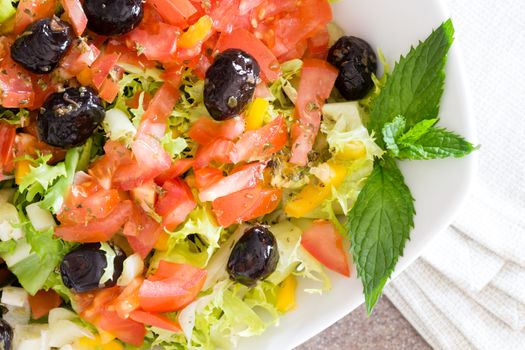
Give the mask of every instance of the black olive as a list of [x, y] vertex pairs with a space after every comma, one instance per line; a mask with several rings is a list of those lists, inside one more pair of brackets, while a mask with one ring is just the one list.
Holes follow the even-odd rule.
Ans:
[[231, 278], [236, 281], [247, 286], [252, 286], [256, 284], [258, 280], [261, 280], [267, 277], [275, 271], [279, 260], [279, 253], [276, 239], [270, 230], [263, 226], [255, 226], [247, 230], [234, 247], [229, 258], [227, 266], [227, 270]]
[[51, 72], [58, 64], [61, 58], [65, 55], [73, 40], [71, 27], [66, 23], [55, 17], [56, 18], [46, 18], [33, 23], [26, 28], [25, 32], [17, 38], [11, 47], [11, 55], [12, 59], [28, 70], [38, 74], [46, 74]]
[[[106, 249], [112, 249], [115, 255], [113, 260], [109, 258], [100, 243], [83, 244], [75, 250], [67, 254], [64, 258], [60, 266], [61, 275], [64, 285], [78, 293], [91, 291], [97, 289], [111, 287], [115, 285], [123, 270], [123, 263], [125, 259], [124, 253], [117, 247], [106, 246]], [[105, 281], [100, 281], [104, 276], [109, 260], [112, 260], [113, 265], [113, 272], [112, 277]]]
[[344, 36], [337, 41], [330, 49], [327, 61], [339, 69], [339, 74], [335, 84], [340, 93], [348, 100], [358, 100], [363, 98], [367, 95], [374, 85], [371, 75], [377, 73], [377, 57], [371, 46], [365, 41], [359, 38], [350, 36]]
[[260, 68], [256, 60], [250, 55], [240, 50], [234, 49], [229, 49], [218, 55], [206, 74], [204, 90], [204, 102], [208, 111], [213, 118], [220, 121], [235, 117], [243, 110], [253, 97], [258, 80], [259, 80]]
[[129, 32], [139, 25], [144, 16], [144, 0], [85, 0], [83, 6], [88, 22], [87, 27], [94, 32], [100, 35], [111, 36], [124, 34]]
[[50, 145], [60, 147], [69, 147], [81, 145], [86, 142], [103, 120], [105, 116], [105, 111], [98, 96], [91, 88], [85, 87], [78, 88], [67, 88], [65, 91], [52, 94], [44, 103], [37, 119], [37, 128], [40, 139]]
[[12, 327], [4, 320], [0, 318], [0, 349], [7, 350], [12, 350], [13, 331]]

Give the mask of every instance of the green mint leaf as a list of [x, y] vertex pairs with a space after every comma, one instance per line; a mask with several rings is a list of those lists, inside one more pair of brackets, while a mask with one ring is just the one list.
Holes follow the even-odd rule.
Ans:
[[453, 41], [454, 30], [452, 20], [447, 20], [424, 41], [410, 51], [406, 57], [402, 57], [387, 80], [386, 84], [372, 106], [370, 119], [368, 127], [370, 131], [374, 131], [377, 135], [381, 134], [384, 124], [393, 120], [396, 116], [401, 115], [406, 118], [407, 127], [411, 127], [420, 121], [426, 119], [432, 119], [438, 116], [440, 101], [444, 90], [445, 70], [447, 55]]
[[452, 132], [442, 128], [432, 128], [426, 133], [413, 143], [401, 143], [400, 147], [400, 151], [398, 155], [399, 159], [421, 160], [440, 159], [451, 157], [460, 158], [469, 154], [478, 148], [476, 147], [462, 137]]
[[404, 117], [398, 116], [391, 122], [384, 125], [382, 132], [385, 145], [392, 155], [396, 157], [399, 155], [400, 149], [399, 151], [398, 141], [403, 135], [406, 128], [406, 121]]
[[411, 229], [415, 225], [413, 220], [415, 213], [413, 198], [395, 161], [390, 158], [386, 158], [376, 164], [374, 170], [360, 194], [349, 216], [348, 226], [352, 244], [351, 250], [358, 274], [363, 283], [365, 297], [368, 313], [370, 313], [382, 293], [382, 289], [396, 266], [398, 259], [402, 254]]
[[409, 130], [399, 138], [398, 143], [413, 143], [417, 142], [420, 138], [429, 132], [432, 128], [438, 121], [437, 117], [436, 119], [428, 119], [421, 121], [415, 125]]

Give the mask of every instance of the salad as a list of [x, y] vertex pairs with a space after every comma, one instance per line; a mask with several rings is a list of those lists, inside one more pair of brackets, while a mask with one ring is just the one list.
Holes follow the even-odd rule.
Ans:
[[[466, 156], [476, 147], [454, 133], [436, 125], [445, 78], [444, 69], [454, 30], [451, 21], [445, 22], [390, 70], [385, 59], [361, 38], [345, 35], [333, 21], [329, 0], [0, 0], [0, 271], [1, 297], [0, 342], [4, 349], [207, 349], [235, 347], [240, 338], [260, 335], [294, 307], [296, 292], [322, 293], [331, 289], [327, 269], [349, 278], [354, 264], [363, 286], [367, 306], [370, 313], [404, 248], [413, 224], [414, 200], [396, 163], [400, 160], [419, 160]], [[300, 280], [309, 280], [308, 288], [301, 287]]]

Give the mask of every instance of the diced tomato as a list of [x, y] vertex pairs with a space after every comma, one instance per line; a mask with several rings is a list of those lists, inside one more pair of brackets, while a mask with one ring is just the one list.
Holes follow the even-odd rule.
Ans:
[[108, 77], [104, 81], [102, 85], [99, 90], [99, 97], [103, 99], [105, 101], [109, 103], [113, 103], [119, 92], [119, 87], [118, 83], [113, 80], [114, 79]]
[[116, 53], [110, 54], [101, 54], [93, 64], [91, 68], [92, 72], [92, 79], [94, 86], [98, 89], [100, 89], [106, 79], [116, 65], [119, 59], [120, 55]]
[[216, 161], [225, 164], [232, 163], [230, 155], [235, 145], [232, 141], [223, 139], [216, 139], [212, 142], [207, 144], [199, 147], [196, 154], [195, 159], [194, 168], [197, 169], [208, 166], [212, 161]]
[[288, 130], [284, 116], [279, 116], [268, 124], [256, 130], [249, 131], [242, 135], [238, 142], [235, 145], [230, 157], [235, 164], [243, 161], [250, 161], [266, 159], [283, 148], [286, 144], [288, 140]]
[[105, 54], [111, 54], [115, 53], [120, 55], [117, 65], [122, 66], [133, 66], [140, 69], [154, 68], [156, 67], [156, 63], [147, 59], [144, 55], [139, 56], [136, 50], [128, 48], [125, 44], [116, 39], [110, 39], [107, 44], [105, 50]]
[[301, 245], [313, 256], [320, 262], [328, 268], [341, 274], [348, 277], [350, 276], [350, 272], [347, 254], [344, 250], [343, 245], [343, 236], [338, 232], [333, 224], [324, 220], [319, 220], [314, 222], [312, 226], [301, 235]]
[[135, 346], [142, 346], [146, 334], [146, 330], [144, 325], [131, 319], [124, 319], [118, 316], [117, 312], [104, 307], [100, 312], [100, 317], [96, 325], [105, 331], [115, 336], [125, 342]]
[[226, 177], [206, 188], [200, 191], [199, 198], [202, 202], [213, 201], [218, 198], [249, 188], [255, 187], [260, 182], [263, 177], [263, 172], [267, 163], [257, 162], [247, 165], [242, 169]]
[[34, 110], [40, 108], [48, 97], [53, 93], [57, 92], [59, 88], [58, 84], [54, 84], [50, 76], [38, 76], [34, 75], [36, 76], [32, 76], [34, 97], [32, 108], [30, 108]]
[[86, 243], [91, 242], [105, 242], [112, 238], [124, 225], [128, 220], [132, 214], [133, 206], [131, 201], [127, 200], [119, 203], [119, 204], [109, 215], [102, 219], [87, 224], [79, 223], [78, 224], [62, 225], [55, 229], [55, 234], [59, 237], [66, 241], [78, 242], [82, 242]]
[[171, 25], [180, 26], [184, 29], [187, 25], [187, 19], [197, 12], [196, 8], [193, 5], [189, 0], [152, 0], [151, 2], [156, 9], [165, 21]]
[[143, 281], [143, 277], [137, 277], [128, 284], [121, 292], [111, 303], [110, 307], [115, 310], [117, 314], [120, 318], [125, 319], [129, 318], [131, 313], [140, 308], [138, 294]]
[[134, 252], [138, 253], [143, 259], [149, 254], [162, 233], [163, 230], [161, 226], [143, 210], [136, 206], [133, 211], [133, 215], [129, 221], [125, 223], [123, 234], [127, 237], [128, 241]]
[[165, 261], [161, 261], [157, 272], [144, 281], [139, 291], [139, 295], [140, 305], [143, 310], [153, 312], [171, 312], [179, 310], [190, 303], [195, 299], [202, 288], [206, 279], [207, 271], [190, 265], [171, 263]]
[[326, 99], [329, 97], [338, 75], [338, 70], [334, 67], [325, 61], [314, 59], [305, 59], [303, 65], [298, 93], [298, 98], [296, 106], [296, 114], [299, 118], [292, 129], [292, 142], [293, 140], [291, 163], [303, 166], [307, 164], [308, 158], [308, 154], [311, 150], [318, 133], [321, 121], [321, 112]]
[[63, 224], [86, 224], [89, 222], [102, 219], [108, 216], [119, 204], [121, 200], [118, 190], [107, 190], [100, 186], [95, 178], [85, 174], [84, 180], [80, 183], [73, 185], [67, 196], [64, 204], [57, 216], [58, 220]]
[[91, 67], [100, 55], [100, 50], [93, 44], [88, 44], [83, 40], [79, 40], [73, 45], [66, 55], [61, 61], [60, 66], [63, 69], [72, 76], [76, 76], [85, 69]]
[[208, 117], [202, 117], [194, 123], [188, 133], [188, 136], [201, 145], [206, 145], [218, 138], [229, 140], [233, 140], [240, 136], [244, 132], [245, 124], [243, 119], [239, 118], [235, 118], [229, 119], [223, 122], [216, 122]]
[[98, 319], [100, 315], [100, 310], [104, 308], [108, 304], [117, 298], [122, 289], [116, 286], [115, 287], [103, 289], [93, 292], [82, 293], [78, 294], [74, 294], [74, 298], [76, 303], [80, 308], [81, 317], [90, 322], [95, 323]]
[[157, 184], [152, 180], [147, 182], [142, 185], [131, 190], [130, 194], [132, 199], [135, 203], [137, 205], [143, 210], [147, 213], [153, 211], [154, 209], [157, 197]]
[[154, 96], [142, 118], [138, 133], [150, 135], [158, 138], [162, 138], [166, 131], [168, 118], [172, 112], [180, 96], [180, 92], [178, 89], [180, 81], [176, 82], [164, 83]]
[[154, 179], [157, 184], [162, 186], [166, 181], [171, 180], [180, 176], [184, 174], [191, 169], [194, 163], [194, 159], [188, 158], [184, 159], [176, 160], [168, 170], [163, 173]]
[[68, 18], [69, 18], [77, 36], [81, 36], [85, 30], [87, 26], [88, 21], [83, 9], [82, 4], [79, 0], [61, 0], [62, 5]]
[[16, 158], [27, 156], [36, 157], [39, 151], [43, 155], [51, 155], [52, 157], [48, 163], [50, 164], [54, 164], [60, 161], [64, 160], [66, 154], [66, 150], [48, 145], [44, 143], [39, 141], [35, 136], [25, 133], [17, 133], [15, 139], [14, 153]]
[[151, 326], [167, 330], [173, 332], [178, 333], [182, 331], [178, 322], [170, 320], [166, 317], [159, 314], [147, 312], [146, 311], [136, 310], [131, 313], [130, 316], [131, 319], [140, 323]]
[[250, 28], [251, 25], [248, 16], [241, 16], [239, 13], [240, 0], [212, 0], [209, 2], [210, 6], [206, 10], [210, 16], [214, 21], [214, 26], [217, 31], [224, 32], [228, 32], [240, 28]]
[[14, 169], [14, 165], [13, 161], [14, 157], [14, 151], [16, 135], [16, 126], [5, 123], [0, 123], [0, 179], [3, 172], [9, 173]]
[[273, 53], [278, 57], [283, 55], [287, 52], [296, 48], [297, 43], [312, 36], [322, 27], [327, 25], [332, 19], [332, 10], [328, 0], [302, 0], [294, 11], [289, 12], [284, 16], [275, 20], [275, 25], [274, 29], [275, 35], [275, 45], [272, 49]]
[[44, 18], [52, 17], [55, 11], [56, 7], [56, 0], [21, 0], [18, 4], [17, 10], [15, 18], [14, 34], [20, 34], [32, 23]]
[[244, 29], [237, 29], [230, 33], [226, 32], [222, 33], [218, 42], [216, 49], [221, 52], [227, 49], [234, 48], [240, 49], [248, 53], [254, 57], [260, 66], [264, 80], [269, 81], [275, 81], [281, 74], [279, 62], [276, 57], [268, 47], [253, 34]]
[[328, 53], [330, 36], [326, 26], [320, 30], [312, 37], [308, 39], [308, 46], [306, 54], [306, 58], [315, 58], [319, 59], [326, 60]]
[[276, 209], [281, 201], [282, 193], [281, 189], [267, 189], [260, 186], [244, 190], [222, 197], [215, 199], [212, 203], [213, 211], [219, 224], [224, 227], [254, 219], [272, 212]]
[[40, 318], [49, 314], [49, 311], [60, 306], [62, 304], [62, 300], [60, 296], [53, 290], [40, 290], [33, 296], [29, 295], [28, 298], [31, 310], [32, 318], [36, 320]]
[[163, 188], [165, 192], [160, 196], [156, 206], [156, 212], [164, 218], [162, 223], [165, 228], [170, 231], [174, 231], [177, 227], [179, 225], [185, 221], [187, 217], [196, 206], [196, 203], [190, 188], [183, 180], [175, 179], [164, 183]]
[[[136, 159], [135, 159], [141, 170], [136, 174], [142, 176], [143, 183], [147, 181], [152, 180], [170, 168], [172, 163], [171, 157], [164, 149], [158, 138], [151, 135], [143, 134], [139, 134], [132, 147], [133, 153]], [[122, 189], [130, 189], [134, 187], [126, 187], [121, 184]]]
[[196, 187], [200, 190], [210, 186], [216, 183], [224, 178], [222, 171], [216, 168], [208, 167], [203, 168], [194, 170], [195, 176], [195, 181]]
[[153, 24], [139, 26], [126, 36], [126, 44], [128, 47], [137, 51], [139, 55], [143, 55], [150, 60], [164, 62], [169, 62], [175, 59], [177, 50], [177, 43], [180, 33], [180, 29], [174, 26], [160, 22]]
[[302, 59], [305, 54], [308, 48], [308, 40], [304, 39], [297, 43], [295, 47], [291, 49], [279, 57], [279, 62], [284, 62], [295, 59]]
[[92, 164], [89, 170], [89, 174], [96, 178], [101, 186], [106, 189], [111, 189], [113, 180], [116, 170], [123, 164], [127, 164], [132, 161], [132, 156], [130, 151], [125, 146], [118, 142], [109, 140], [104, 146], [105, 155]]
[[0, 90], [2, 93], [0, 96], [0, 105], [6, 108], [32, 108], [34, 104], [34, 99], [35, 97], [32, 84], [32, 76], [15, 63], [10, 56], [5, 56], [0, 63]]

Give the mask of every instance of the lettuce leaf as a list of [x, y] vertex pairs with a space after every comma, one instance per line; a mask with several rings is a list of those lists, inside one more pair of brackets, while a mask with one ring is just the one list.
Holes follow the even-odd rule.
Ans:
[[30, 165], [30, 171], [22, 180], [19, 186], [19, 192], [25, 192], [28, 201], [33, 201], [37, 195], [43, 195], [55, 181], [57, 178], [68, 175], [63, 162], [56, 165], [49, 165], [48, 162], [51, 159], [52, 155], [40, 155], [39, 157], [35, 162], [35, 166]]
[[11, 0], [0, 0], [0, 24], [4, 22], [10, 18], [16, 13], [16, 9], [12, 6]]

